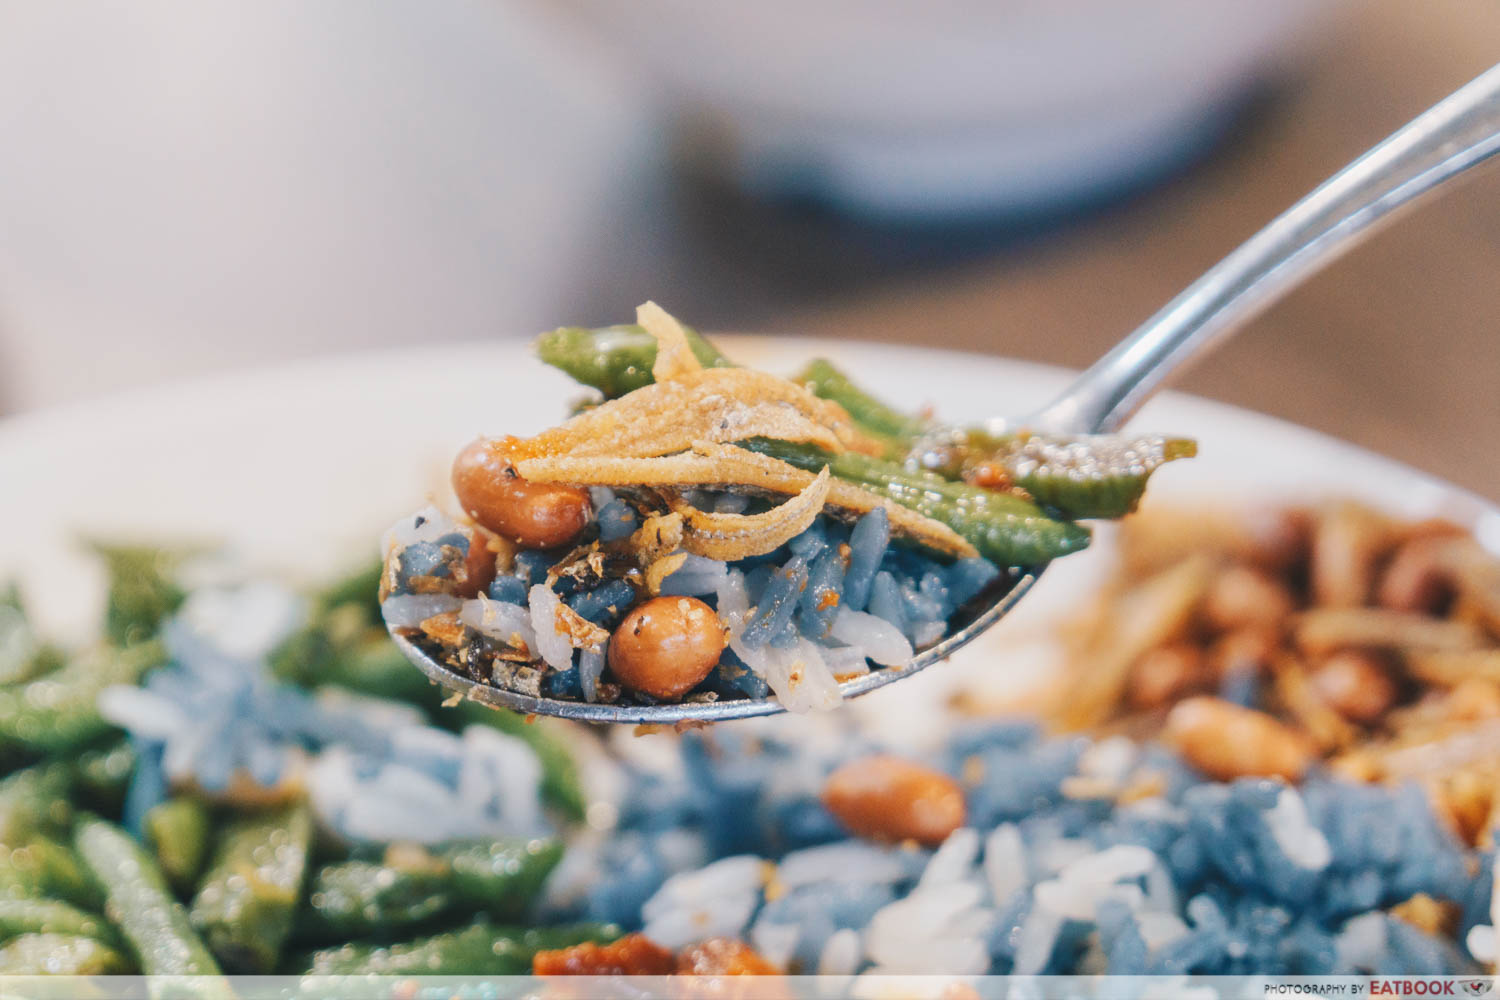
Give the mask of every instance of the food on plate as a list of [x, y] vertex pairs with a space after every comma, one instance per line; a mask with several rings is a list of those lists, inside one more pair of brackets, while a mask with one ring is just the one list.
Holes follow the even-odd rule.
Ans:
[[1119, 517], [1133, 509], [1156, 467], [1194, 452], [1190, 441], [1152, 437], [1059, 437], [1024, 432], [996, 435], [900, 413], [861, 390], [827, 361], [816, 361], [791, 380], [736, 366], [704, 339], [649, 302], [638, 310], [638, 327], [557, 330], [538, 341], [538, 356], [598, 392], [565, 423], [529, 438], [480, 438], [459, 452], [451, 477], [461, 517], [428, 508], [397, 524], [386, 536], [381, 598], [386, 622], [458, 674], [531, 697], [630, 704], [776, 697], [792, 711], [829, 708], [841, 701], [839, 683], [882, 667], [898, 667], [947, 636], [966, 614], [1000, 596], [1023, 571], [1085, 547], [1090, 535], [1080, 518]]
[[1203, 510], [1149, 509], [1121, 526], [1121, 570], [1070, 637], [1071, 663], [1058, 684], [1054, 718], [1065, 727], [1160, 733], [1194, 765], [1221, 778], [1275, 774], [1293, 781], [1315, 765], [1361, 780], [1418, 785], [1446, 824], [1466, 841], [1488, 845], [1500, 817], [1500, 561], [1460, 527], [1442, 520], [1404, 521], [1356, 503], [1339, 501], [1325, 506], [1264, 511], [1254, 516]]
[[[71, 655], [31, 636], [31, 655], [49, 657], [0, 689], [17, 711], [0, 724], [0, 974], [245, 973], [326, 976], [819, 973], [837, 975], [1036, 973], [1479, 974], [1494, 967], [1497, 917], [1493, 728], [1500, 714], [1487, 583], [1493, 560], [1454, 528], [1332, 508], [1253, 520], [1195, 509], [1174, 516], [1193, 530], [1160, 535], [1151, 513], [1121, 536], [1121, 576], [1065, 626], [1075, 660], [1059, 679], [1095, 714], [1089, 722], [982, 717], [972, 699], [914, 714], [902, 700], [863, 699], [857, 710], [798, 719], [770, 718], [645, 738], [455, 703], [407, 668], [381, 625], [373, 567], [307, 596], [266, 581], [186, 585], [181, 561], [155, 557], [116, 579], [106, 643]], [[1273, 671], [1204, 673], [1293, 649], [1336, 676], [1287, 690]], [[1409, 547], [1438, 537], [1442, 556], [1420, 587], [1387, 585]], [[113, 682], [92, 687], [93, 701], [61, 694], [81, 661], [101, 665]], [[26, 720], [60, 705], [63, 739], [43, 734]], [[1113, 701], [1088, 688], [1082, 657], [1100, 669]], [[1390, 533], [1378, 544], [1347, 528], [1351, 518]], [[1317, 612], [1380, 612], [1321, 623]], [[1344, 543], [1315, 542], [1336, 521]], [[1368, 685], [1370, 668], [1382, 670], [1390, 690]], [[1273, 638], [1228, 638], [1251, 626]], [[1227, 737], [1204, 751], [1209, 727]]]
[[[352, 973], [437, 969], [505, 974], [527, 973], [534, 952], [619, 936], [613, 926], [535, 923], [535, 903], [586, 803], [575, 760], [557, 728], [470, 706], [443, 707], [439, 691], [412, 673], [382, 626], [373, 595], [380, 568], [373, 566], [307, 598], [267, 582], [189, 588], [176, 575], [189, 554], [111, 548], [105, 642], [69, 656], [33, 635], [19, 595], [7, 597], [8, 624], [24, 635], [28, 659], [0, 693], [0, 975], [141, 973], [151, 975]], [[207, 984], [202, 995], [229, 996]]]

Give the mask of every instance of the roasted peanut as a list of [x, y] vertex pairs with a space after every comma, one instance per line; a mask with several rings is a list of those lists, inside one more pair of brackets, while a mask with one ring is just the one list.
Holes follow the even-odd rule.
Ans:
[[1305, 737], [1265, 713], [1244, 708], [1218, 698], [1199, 696], [1178, 703], [1167, 716], [1162, 740], [1175, 748], [1192, 764], [1214, 778], [1226, 780], [1247, 776], [1274, 776], [1295, 782], [1313, 761], [1313, 750]]
[[1451, 562], [1445, 557], [1452, 547], [1451, 539], [1441, 536], [1422, 536], [1405, 543], [1397, 552], [1382, 575], [1375, 600], [1380, 606], [1399, 611], [1431, 613], [1438, 612], [1455, 596]]
[[658, 976], [672, 974], [676, 964], [672, 953], [636, 932], [608, 944], [587, 942], [564, 949], [539, 951], [533, 956], [533, 974], [547, 976], [576, 975], [625, 975]]
[[1310, 681], [1313, 689], [1321, 700], [1345, 718], [1360, 724], [1371, 724], [1386, 713], [1397, 699], [1397, 689], [1379, 658], [1366, 651], [1347, 650], [1332, 654], [1311, 672]]
[[725, 628], [713, 609], [697, 598], [672, 596], [652, 599], [633, 609], [615, 630], [609, 645], [608, 663], [616, 678], [626, 687], [659, 698], [677, 698], [701, 682], [714, 668], [727, 643]]
[[724, 975], [777, 975], [781, 971], [745, 943], [731, 938], [714, 938], [688, 947], [678, 954], [676, 970], [679, 974], [711, 976]]
[[821, 801], [846, 829], [858, 836], [884, 841], [914, 840], [929, 846], [937, 846], [964, 823], [966, 811], [962, 790], [956, 781], [942, 773], [893, 756], [877, 755], [850, 762], [833, 772], [824, 784]]
[[1208, 622], [1217, 629], [1230, 630], [1250, 626], [1257, 626], [1274, 630], [1280, 626], [1293, 609], [1292, 599], [1286, 588], [1264, 572], [1245, 566], [1232, 566], [1218, 573], [1204, 597], [1203, 613]]
[[1205, 678], [1202, 652], [1196, 647], [1186, 643], [1175, 643], [1154, 649], [1147, 653], [1132, 666], [1126, 694], [1133, 706], [1143, 709], [1150, 709], [1162, 706], [1191, 689]]
[[452, 485], [463, 510], [484, 528], [529, 548], [552, 548], [566, 544], [577, 538], [587, 523], [590, 512], [590, 500], [586, 490], [563, 485], [529, 483], [518, 475], [508, 454], [517, 442], [512, 438], [490, 439], [481, 438], [467, 446], [456, 458], [452, 472]]

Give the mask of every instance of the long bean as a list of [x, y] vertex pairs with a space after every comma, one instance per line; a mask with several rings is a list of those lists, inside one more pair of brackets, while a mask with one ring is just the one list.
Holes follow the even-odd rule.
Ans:
[[83, 654], [59, 670], [23, 685], [0, 689], [0, 745], [16, 746], [46, 754], [57, 754], [75, 750], [111, 732], [112, 726], [99, 715], [96, 705], [100, 693], [110, 685], [135, 683], [145, 672], [165, 661], [165, 648], [160, 642], [141, 642], [124, 648], [99, 646]]
[[[1134, 510], [1153, 471], [1164, 462], [1196, 453], [1193, 442], [1183, 439], [1107, 435], [1047, 438], [1027, 434], [995, 437], [976, 429], [952, 429], [933, 450], [921, 456], [925, 468], [938, 468], [950, 479], [964, 478], [987, 487], [1019, 486], [1042, 505], [1070, 518], [1116, 518]], [[638, 327], [623, 326], [599, 329], [563, 328], [543, 336], [536, 345], [541, 359], [612, 398], [651, 383], [656, 346], [653, 338]], [[885, 443], [887, 459], [900, 462], [912, 457], [915, 448], [929, 444], [922, 437], [942, 429], [932, 421], [900, 411], [863, 389], [827, 359], [814, 359], [794, 379], [821, 397], [840, 404], [863, 433]], [[730, 364], [706, 341], [692, 333], [693, 350], [706, 365]]]
[[63, 761], [35, 765], [12, 774], [0, 781], [0, 844], [18, 846], [37, 832], [54, 833], [65, 831], [72, 818], [73, 811], [69, 796], [72, 789], [73, 776], [70, 767]]
[[305, 807], [299, 806], [265, 815], [242, 817], [227, 825], [190, 910], [191, 923], [223, 966], [235, 972], [266, 974], [275, 969], [282, 947], [291, 930], [305, 876], [312, 833], [311, 817]]
[[118, 814], [123, 804], [128, 787], [138, 762], [138, 755], [128, 739], [121, 739], [116, 742], [78, 752], [73, 758], [74, 791], [80, 803], [101, 813]]
[[356, 860], [327, 865], [317, 871], [310, 882], [306, 906], [297, 923], [298, 938], [317, 941], [396, 935], [428, 923], [452, 906], [447, 866], [424, 852], [408, 851], [405, 858], [389, 858], [384, 862]]
[[851, 452], [834, 455], [815, 447], [776, 441], [758, 440], [744, 443], [752, 450], [769, 455], [811, 472], [828, 466], [833, 476], [865, 488], [945, 524], [974, 545], [984, 557], [1001, 566], [1035, 566], [1086, 547], [1091, 536], [1086, 526], [1050, 517], [1035, 504], [1014, 495], [992, 491], [944, 479], [936, 474], [908, 470], [898, 464]]
[[864, 390], [828, 360], [819, 358], [811, 362], [792, 379], [806, 386], [819, 397], [838, 403], [863, 431], [889, 441], [895, 452], [904, 455], [916, 437], [933, 427], [930, 421], [901, 412]]
[[556, 839], [481, 841], [451, 845], [435, 853], [407, 845], [389, 849], [383, 862], [353, 861], [327, 865], [313, 875], [306, 907], [297, 926], [300, 935], [314, 940], [385, 935], [428, 923], [440, 915], [480, 911], [497, 920], [521, 918], [540, 890], [543, 882], [562, 856], [562, 843]]
[[535, 929], [508, 927], [481, 922], [461, 929], [388, 946], [353, 943], [321, 951], [312, 956], [309, 973], [315, 975], [524, 975], [530, 972], [532, 958], [537, 951], [568, 947], [587, 941], [609, 941], [619, 936], [619, 929], [610, 925], [584, 924]]
[[109, 924], [101, 917], [58, 900], [42, 899], [0, 899], [0, 941], [31, 933], [61, 934], [95, 939], [113, 946], [117, 943], [115, 934]]
[[34, 976], [47, 975], [92, 976], [128, 973], [134, 970], [129, 960], [118, 951], [94, 938], [56, 933], [27, 933], [0, 947], [0, 976]]
[[[622, 325], [596, 329], [564, 327], [543, 335], [535, 342], [538, 355], [543, 362], [558, 368], [579, 382], [601, 391], [608, 400], [653, 383], [652, 371], [657, 351], [655, 338], [638, 325]], [[732, 363], [711, 344], [694, 331], [686, 330], [689, 345], [694, 354], [705, 367], [731, 367]]]
[[33, 835], [27, 842], [10, 846], [0, 844], [0, 898], [21, 900], [48, 897], [64, 901], [85, 910], [97, 911], [103, 907], [104, 897], [98, 885], [77, 856], [70, 848], [46, 836]]
[[115, 644], [123, 645], [150, 638], [155, 635], [164, 621], [181, 605], [186, 595], [171, 575], [177, 563], [186, 553], [145, 546], [113, 545], [95, 542], [91, 548], [106, 561], [110, 579], [106, 607], [106, 633]]
[[146, 812], [143, 824], [145, 839], [155, 853], [158, 863], [169, 883], [179, 892], [187, 892], [193, 887], [202, 868], [208, 849], [211, 820], [207, 807], [198, 799], [187, 796], [180, 796], [159, 803]]
[[218, 976], [220, 968], [193, 928], [184, 907], [172, 896], [154, 859], [123, 830], [105, 821], [90, 817], [80, 820], [75, 833], [75, 845], [85, 864], [105, 892], [105, 916], [118, 928], [143, 973], [150, 975]]

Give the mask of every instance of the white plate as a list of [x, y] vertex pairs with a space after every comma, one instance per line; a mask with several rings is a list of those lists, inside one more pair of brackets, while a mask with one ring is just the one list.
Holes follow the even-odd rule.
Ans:
[[[497, 343], [358, 355], [184, 383], [0, 421], [0, 581], [18, 577], [45, 630], [75, 639], [98, 627], [101, 594], [99, 566], [77, 545], [77, 538], [221, 540], [247, 566], [311, 580], [373, 554], [377, 535], [394, 519], [444, 491], [451, 454], [478, 433], [531, 433], [557, 421], [578, 388], [534, 359], [524, 343]], [[1165, 467], [1152, 484], [1152, 502], [1204, 495], [1255, 502], [1323, 494], [1351, 495], [1415, 517], [1441, 514], [1471, 525], [1492, 548], [1500, 548], [1500, 514], [1479, 498], [1393, 462], [1272, 418], [1187, 396], [1166, 394], [1153, 401], [1131, 426], [1197, 436], [1201, 457]], [[913, 405], [930, 404], [952, 422], [1027, 412], [1065, 385], [1068, 374], [1058, 369], [984, 356], [845, 342], [724, 337], [725, 352], [747, 364], [789, 374], [814, 354], [831, 357], [878, 394]], [[1108, 558], [1102, 549], [1061, 560], [1013, 618], [962, 655], [964, 662], [989, 661], [1025, 621], [1049, 616], [1087, 592]]]

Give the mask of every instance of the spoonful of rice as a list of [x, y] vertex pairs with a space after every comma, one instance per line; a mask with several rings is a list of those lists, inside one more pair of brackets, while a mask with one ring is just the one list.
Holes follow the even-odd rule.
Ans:
[[596, 392], [568, 421], [531, 438], [481, 438], [460, 451], [451, 473], [459, 514], [428, 508], [396, 523], [383, 540], [382, 614], [402, 652], [435, 683], [497, 708], [598, 722], [692, 724], [781, 712], [824, 710], [936, 664], [995, 624], [1030, 590], [1048, 563], [1088, 545], [1087, 519], [1122, 517], [1133, 510], [1157, 467], [1196, 452], [1191, 439], [1114, 433], [1175, 372], [1216, 344], [1403, 207], [1500, 151], [1500, 71], [1498, 66], [1435, 106], [1327, 181], [1232, 253], [1102, 358], [1047, 407], [1027, 418], [954, 428], [873, 398], [828, 361], [816, 360], [790, 379], [741, 367], [652, 302], [639, 307], [636, 324], [596, 330], [563, 327], [539, 339], [538, 356]]

